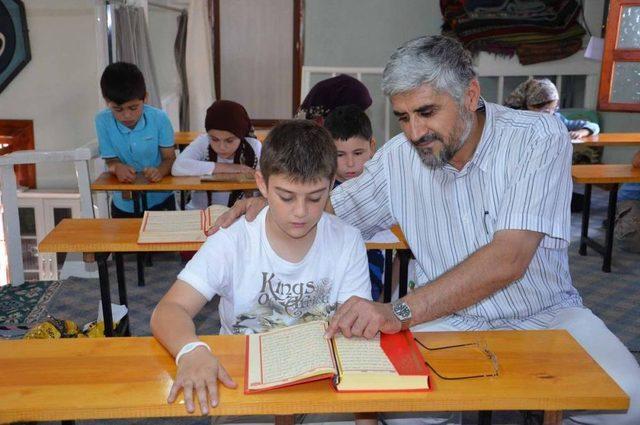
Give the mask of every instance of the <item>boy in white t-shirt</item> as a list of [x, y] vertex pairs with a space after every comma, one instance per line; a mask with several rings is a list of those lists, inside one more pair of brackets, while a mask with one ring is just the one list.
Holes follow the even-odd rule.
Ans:
[[260, 171], [256, 171], [257, 186], [269, 204], [253, 223], [242, 219], [212, 235], [180, 273], [176, 282], [159, 303], [152, 316], [151, 327], [154, 335], [176, 359], [178, 371], [167, 401], [173, 402], [180, 390], [184, 391], [185, 406], [188, 412], [194, 412], [194, 397], [198, 398], [202, 414], [208, 413], [208, 403], [214, 408], [218, 403], [217, 379], [231, 389], [236, 385], [207, 345], [198, 340], [192, 319], [215, 294], [220, 296], [219, 308], [222, 334], [242, 334], [262, 332], [311, 320], [328, 319], [338, 306], [353, 295], [369, 299], [371, 291], [365, 246], [359, 231], [323, 211], [336, 173], [336, 148], [329, 132], [310, 121], [294, 120], [281, 123], [271, 131], [265, 142], [260, 160]]

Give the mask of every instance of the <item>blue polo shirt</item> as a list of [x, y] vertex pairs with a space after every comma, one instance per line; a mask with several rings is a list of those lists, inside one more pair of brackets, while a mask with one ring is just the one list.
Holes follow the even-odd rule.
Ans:
[[[165, 112], [145, 104], [143, 108], [143, 113], [133, 130], [116, 120], [109, 108], [99, 111], [95, 118], [95, 123], [101, 158], [105, 159], [118, 158], [121, 162], [134, 168], [137, 172], [141, 172], [147, 167], [158, 167], [163, 160], [159, 148], [169, 148], [174, 146], [174, 132], [169, 119]], [[149, 209], [161, 203], [171, 196], [173, 192], [165, 192], [149, 191], [147, 195], [147, 205]], [[116, 207], [127, 212], [134, 212], [133, 200], [123, 200], [121, 192], [112, 192], [112, 200]]]

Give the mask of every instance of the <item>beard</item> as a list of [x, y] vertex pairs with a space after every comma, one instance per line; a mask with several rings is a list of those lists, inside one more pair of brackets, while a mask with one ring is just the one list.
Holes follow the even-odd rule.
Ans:
[[[411, 141], [412, 145], [416, 150], [421, 161], [428, 167], [436, 169], [444, 167], [463, 147], [467, 140], [471, 132], [473, 124], [473, 113], [462, 106], [459, 108], [459, 116], [451, 132], [448, 137], [444, 137], [441, 133], [433, 132], [425, 135], [416, 141]], [[423, 143], [428, 143], [433, 141], [441, 143], [442, 147], [438, 152], [434, 152], [433, 147], [420, 147], [419, 145]]]

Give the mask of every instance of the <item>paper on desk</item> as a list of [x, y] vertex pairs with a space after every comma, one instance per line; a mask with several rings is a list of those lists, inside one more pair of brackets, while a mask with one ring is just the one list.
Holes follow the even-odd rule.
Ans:
[[571, 143], [574, 144], [580, 144], [584, 143], [584, 140], [580, 139], [571, 139]]
[[399, 242], [399, 240], [394, 233], [390, 230], [386, 230], [379, 232], [376, 234], [370, 239], [365, 242], [378, 243], [394, 243]]
[[[128, 310], [126, 306], [117, 304], [111, 303], [112, 317], [113, 323], [117, 323], [127, 314]], [[97, 322], [101, 322], [104, 321], [103, 317], [104, 317], [102, 308], [102, 304], [100, 301], [98, 304], [98, 313]]]

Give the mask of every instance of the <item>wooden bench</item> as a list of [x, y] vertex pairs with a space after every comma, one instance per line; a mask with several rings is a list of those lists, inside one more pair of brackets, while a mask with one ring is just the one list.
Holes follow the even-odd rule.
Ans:
[[[588, 246], [603, 256], [603, 263], [602, 270], [610, 273], [613, 244], [613, 235], [615, 222], [618, 188], [621, 183], [640, 183], [640, 168], [636, 168], [626, 164], [589, 164], [587, 165], [572, 165], [572, 176], [574, 183], [585, 184], [584, 203], [582, 219], [579, 253], [584, 256], [587, 252]], [[607, 224], [604, 245], [588, 237], [592, 184], [605, 184], [610, 186], [607, 216]]]
[[[630, 399], [565, 330], [542, 331], [501, 331], [416, 333], [415, 337], [433, 347], [482, 341], [499, 361], [499, 376], [464, 380], [444, 380], [431, 373], [432, 392], [395, 392], [339, 393], [332, 390], [328, 380], [314, 382], [251, 395], [243, 395], [245, 336], [203, 336], [237, 384], [236, 390], [220, 386], [220, 404], [209, 413], [215, 415], [276, 415], [276, 424], [293, 424], [293, 415], [300, 413], [327, 413], [441, 411], [544, 410], [546, 425], [560, 425], [563, 410], [626, 410]], [[72, 339], [0, 341], [0, 363], [3, 369], [0, 384], [0, 422], [160, 417], [197, 416], [186, 412], [181, 395], [171, 406], [166, 401], [176, 370], [174, 360], [153, 337], [128, 338]], [[456, 356], [448, 350], [423, 351], [423, 355], [440, 371], [479, 370], [478, 359]]]

